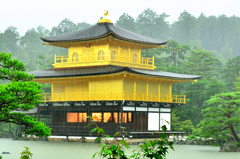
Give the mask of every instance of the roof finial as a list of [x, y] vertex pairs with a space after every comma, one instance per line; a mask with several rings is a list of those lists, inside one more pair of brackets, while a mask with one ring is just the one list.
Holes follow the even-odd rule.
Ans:
[[104, 17], [105, 19], [107, 18], [105, 17], [110, 15], [108, 11], [104, 10], [103, 15], [104, 13]]
[[98, 24], [99, 23], [112, 23], [111, 20], [105, 18], [107, 17], [105, 16], [109, 16], [110, 15], [108, 11], [104, 10], [103, 15], [104, 13], [104, 18], [99, 20]]

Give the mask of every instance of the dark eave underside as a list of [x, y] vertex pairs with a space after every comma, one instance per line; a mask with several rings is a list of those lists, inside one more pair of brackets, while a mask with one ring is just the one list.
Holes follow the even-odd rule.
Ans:
[[161, 40], [143, 36], [129, 31], [121, 28], [110, 23], [99, 23], [99, 24], [89, 27], [85, 29], [62, 35], [50, 37], [46, 37], [40, 38], [45, 42], [51, 43], [62, 42], [67, 42], [86, 41], [96, 39], [98, 39], [111, 35], [115, 37], [129, 41], [133, 41], [134, 42], [150, 44], [157, 45], [162, 45], [166, 43], [167, 43], [167, 41]]
[[162, 71], [146, 70], [133, 68], [117, 66], [109, 65], [108, 66], [92, 67], [71, 68], [59, 69], [51, 69], [40, 71], [35, 71], [29, 72], [29, 74], [33, 74], [35, 79], [40, 78], [52, 78], [69, 77], [73, 77], [80, 76], [78, 77], [84, 76], [103, 75], [117, 73], [125, 71], [136, 74], [148, 75], [152, 76], [163, 77], [175, 78], [184, 79], [198, 79], [202, 76], [194, 75], [181, 74], [166, 72]]

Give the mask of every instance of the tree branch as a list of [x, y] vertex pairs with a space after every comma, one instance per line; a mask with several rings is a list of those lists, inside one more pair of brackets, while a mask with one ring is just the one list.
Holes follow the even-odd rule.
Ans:
[[218, 131], [222, 131], [228, 129], [230, 127], [225, 127], [223, 128], [222, 128]]

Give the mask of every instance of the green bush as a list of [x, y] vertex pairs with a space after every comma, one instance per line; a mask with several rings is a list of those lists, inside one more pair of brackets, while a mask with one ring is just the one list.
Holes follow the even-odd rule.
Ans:
[[237, 142], [236, 145], [238, 147], [240, 147], [240, 142]]
[[25, 150], [20, 153], [21, 155], [20, 159], [31, 159], [33, 154], [30, 152], [28, 147], [25, 147]]
[[188, 136], [187, 139], [190, 140], [200, 140], [196, 135], [192, 134]]
[[152, 158], [161, 159], [165, 158], [169, 148], [173, 149], [173, 142], [169, 142], [168, 140], [167, 133], [166, 135], [167, 130], [166, 125], [162, 126], [163, 133], [157, 135], [158, 136], [159, 135], [160, 139], [149, 140], [145, 140], [145, 143], [141, 144], [136, 148], [138, 149], [133, 150], [133, 154], [129, 157], [125, 154], [124, 148], [125, 148], [129, 149], [130, 147], [128, 143], [122, 138], [121, 140], [116, 139], [117, 134], [121, 136], [125, 135], [127, 136], [126, 132], [124, 127], [122, 127], [122, 132], [119, 132], [115, 133], [114, 138], [113, 140], [109, 141], [110, 136], [105, 134], [104, 130], [98, 127], [96, 122], [94, 121], [92, 117], [87, 117], [90, 118], [91, 122], [88, 126], [93, 124], [97, 127], [91, 130], [91, 132], [97, 132], [97, 134], [98, 138], [94, 141], [97, 142], [105, 138], [106, 142], [107, 143], [101, 143], [101, 150], [93, 155], [93, 158], [96, 158], [97, 156], [101, 158], [116, 159], [120, 159], [135, 158], [133, 159]]

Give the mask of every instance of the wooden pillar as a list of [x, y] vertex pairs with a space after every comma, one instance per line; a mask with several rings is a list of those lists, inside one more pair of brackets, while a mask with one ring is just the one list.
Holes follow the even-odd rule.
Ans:
[[158, 100], [159, 102], [161, 97], [160, 92], [161, 94], [160, 89], [160, 84], [158, 84]]
[[147, 81], [146, 90], [146, 96], [148, 102], [148, 95], [149, 97], [148, 92], [148, 83]]
[[172, 102], [172, 84], [170, 84], [170, 88], [169, 97], [169, 101]]
[[121, 55], [122, 57], [121, 53], [121, 49], [119, 45], [118, 46], [118, 54], [117, 52], [118, 56], [118, 61], [121, 61]]
[[119, 121], [120, 123], [120, 131], [121, 137], [123, 133], [122, 129], [122, 125], [123, 113], [123, 106], [124, 102], [123, 104], [124, 101], [120, 102], [120, 107], [121, 111], [120, 109], [121, 115], [121, 121]]
[[52, 82], [51, 84], [51, 99], [53, 102], [54, 98], [54, 86]]
[[134, 89], [133, 96], [134, 94], [133, 98], [136, 99], [136, 82], [134, 82]]
[[138, 58], [139, 56], [138, 60], [139, 59], [138, 63], [141, 64], [142, 64], [141, 59], [142, 59], [141, 54], [141, 49], [139, 49], [139, 51], [138, 55], [139, 53]]
[[130, 45], [128, 51], [129, 49], [128, 53], [129, 51], [129, 56], [128, 54], [129, 58], [128, 56], [129, 60], [128, 62], [132, 62], [131, 56], [131, 52]]

